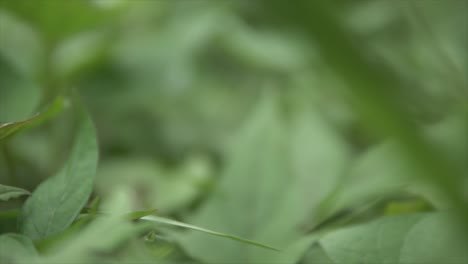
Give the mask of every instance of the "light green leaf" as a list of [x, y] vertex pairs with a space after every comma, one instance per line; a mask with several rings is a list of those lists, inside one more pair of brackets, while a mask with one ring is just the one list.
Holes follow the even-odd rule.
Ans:
[[0, 236], [0, 263], [17, 263], [13, 261], [17, 261], [27, 257], [36, 257], [37, 253], [35, 248], [30, 238], [19, 234], [5, 234]]
[[23, 189], [16, 187], [4, 185], [0, 184], [0, 200], [5, 201], [9, 200], [10, 199], [19, 197], [23, 195], [30, 195], [30, 192], [24, 189]]
[[336, 264], [326, 253], [323, 248], [320, 244], [314, 244], [307, 253], [302, 260], [302, 263], [307, 264]]
[[206, 233], [212, 235], [237, 241], [267, 249], [278, 251], [278, 249], [272, 247], [267, 245], [250, 240], [241, 238], [233, 235], [223, 233], [192, 225], [177, 221], [170, 219], [152, 215], [142, 216], [141, 220], [144, 220], [163, 224], [180, 227], [184, 228], [198, 231]]
[[137, 211], [129, 213], [126, 214], [128, 219], [131, 220], [137, 220], [142, 218], [143, 217], [151, 215], [157, 212], [156, 208], [151, 210]]
[[97, 164], [98, 155], [95, 131], [91, 120], [85, 113], [81, 113], [80, 119], [75, 142], [68, 160], [63, 168], [54, 176], [48, 179], [37, 187], [30, 198], [26, 202], [22, 211], [20, 227], [23, 233], [29, 236], [33, 239], [42, 239], [56, 234], [66, 229], [73, 221], [87, 201], [92, 191]]
[[227, 164], [221, 181], [216, 191], [192, 219], [187, 220], [199, 226], [203, 226], [270, 245], [281, 250], [281, 252], [273, 252], [214, 237], [198, 232], [191, 232], [178, 238], [188, 254], [203, 262], [214, 263], [230, 262], [249, 263], [286, 263], [295, 263], [314, 239], [310, 239], [303, 243], [304, 235], [300, 228], [306, 223], [319, 205], [334, 188], [344, 168], [347, 158], [347, 150], [336, 133], [314, 110], [309, 108], [305, 102], [296, 104], [290, 112], [291, 120], [286, 121], [282, 119], [284, 113], [280, 109], [279, 96], [267, 94], [263, 99], [238, 135], [231, 151], [227, 155]]
[[114, 191], [108, 199], [104, 200], [103, 209], [107, 212], [113, 212], [108, 214], [98, 217], [74, 236], [68, 236], [65, 240], [58, 243], [48, 251], [48, 256], [42, 260], [32, 263], [40, 263], [44, 264], [57, 263], [69, 263], [80, 259], [80, 263], [104, 263], [99, 260], [100, 255], [105, 255], [113, 249], [119, 246], [123, 242], [149, 229], [150, 225], [140, 224], [134, 224], [129, 221], [126, 212], [130, 211], [131, 203], [131, 194], [129, 189], [121, 188]]
[[41, 113], [36, 114], [32, 117], [22, 121], [8, 123], [0, 124], [0, 141], [9, 136], [28, 126], [35, 125], [40, 123], [48, 119], [54, 115], [62, 110], [63, 106], [63, 99], [60, 97], [54, 101], [48, 109]]
[[460, 264], [467, 263], [468, 259], [468, 242], [464, 232], [458, 226], [450, 214], [443, 213], [429, 215], [423, 219], [406, 234], [404, 243], [401, 248], [400, 257], [399, 262], [403, 264], [420, 263], [434, 264], [443, 263], [447, 263]]
[[331, 233], [323, 238], [320, 242], [329, 257], [338, 264], [342, 264], [405, 263], [466, 263], [468, 256], [466, 249], [468, 245], [461, 232], [456, 227], [446, 213], [429, 213], [423, 214], [404, 215], [392, 217], [385, 217], [370, 223], [343, 229]]
[[49, 41], [57, 42], [71, 35], [91, 29], [102, 24], [110, 19], [118, 11], [114, 8], [110, 10], [99, 8], [90, 1], [52, 1], [40, 0], [32, 2], [25, 0], [19, 0], [17, 1], [2, 1], [2, 8], [12, 12], [15, 15], [34, 26], [42, 35], [46, 36]]

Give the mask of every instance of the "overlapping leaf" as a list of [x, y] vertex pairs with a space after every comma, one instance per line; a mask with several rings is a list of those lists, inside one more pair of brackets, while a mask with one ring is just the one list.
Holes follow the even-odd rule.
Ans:
[[[320, 243], [329, 259], [338, 264], [344, 264], [399, 263], [403, 264], [416, 263], [466, 263], [468, 256], [467, 250], [468, 242], [459, 228], [453, 222], [453, 217], [446, 213], [427, 213], [425, 214], [415, 214], [390, 217], [385, 217], [370, 223], [344, 229], [333, 232], [321, 239]], [[317, 259], [311, 254], [310, 263], [316, 263]]]
[[228, 164], [217, 191], [191, 221], [196, 224], [268, 244], [286, 251], [279, 253], [271, 252], [224, 240], [194, 233], [181, 236], [180, 241], [187, 252], [198, 259], [209, 263], [232, 262], [247, 263], [266, 262], [271, 263], [278, 262], [291, 263], [296, 261], [302, 253], [314, 239], [303, 235], [300, 227], [309, 217], [337, 183], [347, 159], [346, 148], [338, 137], [319, 116], [306, 107], [295, 107], [291, 119], [291, 131], [287, 130], [287, 123], [280, 117], [284, 115], [279, 108], [278, 98], [270, 94], [266, 96], [237, 138], [232, 151], [228, 155]]

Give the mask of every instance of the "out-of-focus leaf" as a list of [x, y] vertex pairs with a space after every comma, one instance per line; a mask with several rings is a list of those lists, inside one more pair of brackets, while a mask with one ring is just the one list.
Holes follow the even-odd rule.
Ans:
[[467, 242], [458, 228], [446, 213], [427, 213], [387, 217], [365, 224], [335, 231], [325, 236], [320, 242], [327, 255], [337, 264], [402, 263], [465, 263], [468, 258], [467, 247]]
[[236, 236], [215, 231], [200, 227], [188, 224], [170, 219], [156, 216], [145, 216], [140, 219], [144, 220], [179, 227], [198, 231], [206, 233], [212, 235], [233, 240], [263, 248], [277, 251], [277, 249], [267, 245], [261, 243], [246, 239], [241, 238]]
[[19, 197], [23, 195], [30, 195], [30, 192], [24, 189], [16, 187], [4, 185], [0, 184], [0, 200], [5, 201], [6, 201], [10, 199]]
[[16, 261], [22, 260], [26, 258], [30, 258], [35, 257], [38, 255], [35, 248], [33, 243], [29, 237], [18, 234], [4, 234], [0, 236], [0, 263], [21, 263]]
[[118, 189], [109, 197], [105, 201], [103, 205], [103, 210], [111, 213], [104, 216], [98, 217], [86, 227], [74, 236], [69, 236], [66, 240], [49, 250], [47, 257], [42, 260], [33, 263], [67, 263], [75, 261], [79, 259], [81, 263], [102, 263], [102, 260], [99, 260], [100, 254], [104, 255], [128, 239], [150, 228], [150, 225], [140, 224], [134, 224], [127, 220], [125, 214], [130, 208], [130, 204], [131, 198], [127, 189]]
[[[203, 159], [191, 158], [175, 169], [166, 169], [151, 159], [134, 157], [136, 158], [116, 159], [110, 162], [103, 162], [100, 166], [97, 176], [96, 187], [98, 193], [105, 194], [115, 187], [121, 185], [129, 186], [138, 191], [134, 193], [138, 199], [141, 207], [135, 209], [148, 208], [156, 208], [161, 212], [168, 213], [185, 208], [204, 191], [204, 186], [210, 181], [211, 168], [209, 163]], [[128, 175], [132, 175], [131, 179]]]
[[26, 202], [23, 208], [20, 225], [23, 233], [29, 236], [33, 239], [42, 239], [58, 233], [66, 229], [73, 221], [87, 201], [92, 191], [97, 164], [98, 155], [95, 131], [91, 120], [84, 111], [80, 115], [79, 125], [73, 148], [66, 164], [57, 174], [39, 185], [32, 195]]
[[356, 44], [364, 41], [355, 33], [346, 29], [343, 23], [338, 18], [336, 10], [341, 4], [322, 0], [313, 1], [303, 0], [299, 1], [294, 5], [290, 5], [283, 1], [276, 0], [274, 1], [264, 1], [264, 7], [269, 9], [279, 19], [303, 30], [311, 39], [315, 40], [323, 56], [330, 65], [347, 84], [350, 89], [350, 99], [355, 109], [373, 132], [381, 136], [389, 136], [395, 138], [403, 149], [403, 153], [421, 172], [421, 179], [426, 181], [441, 191], [451, 204], [459, 208], [456, 212], [460, 213], [461, 225], [466, 227], [465, 231], [468, 235], [468, 227], [461, 222], [468, 222], [468, 211], [466, 201], [464, 196], [465, 190], [461, 188], [459, 183], [464, 171], [457, 167], [453, 166], [446, 156], [441, 153], [423, 136], [422, 129], [401, 105], [401, 100], [405, 95], [400, 87], [410, 86], [402, 82], [391, 68], [386, 63], [376, 64], [367, 51]]
[[308, 264], [336, 264], [327, 254], [321, 245], [317, 243], [312, 246], [310, 250], [306, 253], [301, 261], [301, 263]]
[[368, 150], [357, 157], [340, 183], [340, 187], [335, 192], [327, 209], [328, 213], [336, 211], [345, 208], [352, 207], [370, 200], [375, 200], [393, 194], [398, 191], [407, 188], [412, 181], [412, 177], [417, 171], [401, 152], [397, 145], [392, 142], [386, 142], [368, 148]]
[[139, 211], [128, 213], [127, 214], [127, 218], [130, 220], [137, 220], [147, 216], [149, 216], [155, 213], [158, 210], [154, 209], [153, 210]]
[[0, 124], [0, 141], [20, 130], [26, 127], [36, 125], [41, 123], [50, 118], [62, 110], [63, 106], [63, 99], [59, 96], [52, 104], [48, 109], [41, 113], [39, 113], [32, 117], [28, 119], [21, 121], [8, 123]]
[[6, 1], [2, 0], [0, 3], [0, 19], [2, 27], [2, 30], [0, 34], [0, 56], [7, 61], [9, 65], [11, 65], [13, 69], [23, 77], [32, 77], [39, 71], [40, 59], [42, 48], [39, 36], [33, 29], [31, 26], [21, 22], [14, 16], [3, 10], [2, 6]]
[[51, 0], [46, 0], [30, 1], [26, 0], [8, 1], [2, 1], [1, 7], [11, 12], [29, 23], [40, 31], [43, 35], [47, 37], [49, 41], [56, 42], [76, 33], [92, 29], [98, 25], [101, 25], [109, 19], [119, 8], [104, 9], [97, 6], [91, 0], [73, 1]]
[[[248, 263], [264, 262], [273, 263], [277, 262], [290, 263], [296, 262], [309, 245], [300, 241], [304, 239], [300, 227], [313, 214], [323, 199], [333, 190], [342, 174], [347, 158], [347, 149], [339, 137], [315, 112], [304, 104], [298, 103], [291, 111], [290, 130], [287, 122], [280, 119], [283, 114], [279, 107], [279, 98], [271, 94], [267, 94], [234, 142], [232, 152], [228, 152], [226, 169], [217, 190], [190, 221], [198, 225], [203, 226], [244, 237], [280, 248], [281, 252], [269, 252], [192, 232], [179, 238], [188, 254], [200, 260], [210, 263], [233, 261]], [[310, 244], [314, 239], [306, 240]]]

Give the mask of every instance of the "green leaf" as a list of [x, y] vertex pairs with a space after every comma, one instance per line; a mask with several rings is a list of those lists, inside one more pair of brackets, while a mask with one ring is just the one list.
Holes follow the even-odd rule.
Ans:
[[295, 263], [314, 240], [304, 240], [304, 235], [300, 228], [314, 215], [321, 202], [328, 196], [338, 182], [348, 158], [346, 147], [336, 133], [314, 110], [309, 108], [307, 102], [298, 101], [290, 111], [290, 120], [284, 121], [279, 102], [281, 97], [268, 93], [263, 99], [238, 135], [231, 151], [226, 156], [227, 165], [216, 191], [192, 219], [187, 220], [199, 226], [203, 226], [270, 245], [281, 250], [281, 252], [272, 252], [217, 238], [202, 233], [190, 232], [178, 239], [189, 255], [201, 261], [211, 263], [233, 262], [244, 263]]
[[425, 214], [416, 214], [387, 217], [365, 224], [339, 230], [324, 237], [320, 242], [327, 255], [337, 264], [396, 263], [466, 263], [468, 256], [467, 250], [468, 246], [467, 241], [447, 213], [429, 213]]
[[127, 213], [127, 218], [130, 220], [137, 220], [142, 218], [143, 217], [151, 215], [155, 213], [156, 213], [157, 210], [155, 209], [152, 210], [138, 211]]
[[74, 1], [40, 0], [32, 2], [27, 0], [20, 0], [16, 1], [2, 1], [2, 7], [22, 19], [28, 22], [51, 42], [57, 42], [71, 35], [84, 31], [91, 30], [95, 27], [101, 25], [113, 17], [118, 10], [116, 9], [108, 10], [100, 8], [91, 1], [86, 0], [82, 1]]
[[233, 235], [223, 233], [192, 225], [181, 222], [166, 218], [150, 215], [148, 215], [140, 218], [144, 220], [163, 224], [180, 227], [198, 231], [206, 233], [212, 235], [237, 241], [252, 245], [271, 250], [278, 251], [278, 249], [272, 247], [267, 245], [250, 240], [241, 238]]
[[56, 234], [66, 229], [74, 220], [87, 201], [92, 191], [97, 164], [98, 154], [95, 132], [92, 122], [85, 112], [81, 114], [75, 142], [68, 160], [63, 168], [54, 176], [41, 183], [26, 202], [22, 211], [20, 226], [23, 233], [29, 236], [33, 239], [43, 239]]
[[5, 201], [9, 200], [10, 199], [19, 197], [23, 195], [30, 195], [30, 192], [24, 189], [23, 189], [16, 187], [4, 185], [0, 184], [0, 200]]
[[30, 257], [36, 257], [37, 253], [35, 248], [30, 238], [19, 234], [5, 234], [0, 236], [0, 263], [13, 263], [19, 259]]
[[56, 263], [68, 263], [73, 262], [79, 259], [81, 263], [104, 263], [98, 259], [107, 254], [127, 240], [145, 231], [150, 229], [150, 225], [141, 223], [137, 224], [128, 221], [125, 212], [128, 212], [131, 206], [131, 192], [127, 189], [118, 189], [113, 191], [112, 195], [104, 201], [103, 207], [106, 212], [113, 212], [104, 216], [97, 217], [88, 225], [72, 236], [68, 236], [65, 240], [58, 243], [53, 248], [49, 250], [46, 258], [42, 261], [34, 262], [43, 264]]
[[22, 121], [8, 123], [0, 124], [0, 141], [11, 135], [28, 126], [31, 126], [39, 124], [50, 118], [62, 110], [63, 106], [63, 99], [59, 96], [44, 112], [36, 114], [32, 117]]

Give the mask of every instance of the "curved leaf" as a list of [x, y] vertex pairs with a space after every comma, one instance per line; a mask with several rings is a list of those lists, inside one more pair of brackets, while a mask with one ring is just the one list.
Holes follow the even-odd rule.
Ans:
[[24, 189], [16, 187], [4, 185], [0, 184], [0, 200], [5, 201], [10, 200], [8, 199], [16, 198], [23, 195], [30, 195], [30, 192]]
[[0, 141], [9, 136], [28, 126], [38, 124], [48, 119], [63, 109], [63, 99], [60, 97], [54, 101], [48, 109], [41, 113], [36, 114], [32, 117], [25, 120], [14, 122], [0, 124]]
[[337, 264], [348, 264], [399, 263], [403, 264], [416, 263], [466, 263], [468, 256], [466, 249], [468, 245], [460, 230], [448, 213], [437, 213], [414, 214], [391, 217], [385, 217], [369, 223], [339, 230], [324, 237], [320, 242], [327, 255]]
[[144, 220], [163, 224], [180, 227], [206, 233], [216, 236], [226, 238], [237, 241], [252, 245], [271, 250], [278, 251], [278, 249], [272, 247], [261, 243], [246, 239], [241, 238], [236, 236], [215, 231], [200, 227], [188, 224], [170, 219], [156, 216], [152, 215], [148, 215], [140, 218], [142, 220]]
[[74, 145], [69, 158], [64, 167], [54, 176], [48, 179], [37, 187], [30, 198], [26, 202], [22, 211], [20, 228], [21, 227], [23, 233], [29, 236], [33, 239], [42, 239], [58, 233], [66, 229], [73, 221], [87, 201], [92, 191], [96, 171], [98, 156], [97, 144], [93, 125], [89, 117], [84, 112], [80, 118], [80, 122]]
[[233, 262], [244, 263], [296, 263], [314, 239], [308, 239], [300, 228], [314, 217], [321, 203], [337, 185], [348, 159], [347, 147], [336, 133], [315, 110], [310, 108], [305, 100], [295, 104], [289, 113], [288, 119], [284, 118], [279, 96], [267, 94], [239, 134], [231, 152], [227, 154], [227, 165], [217, 190], [190, 221], [197, 225], [207, 227], [250, 239], [267, 243], [283, 250], [279, 253], [263, 250], [205, 235], [199, 232], [189, 232], [179, 237], [180, 243], [190, 256], [209, 263]]
[[0, 263], [12, 263], [18, 259], [21, 258], [33, 257], [37, 256], [37, 252], [32, 242], [28, 237], [18, 234], [5, 234], [0, 236]]

